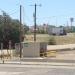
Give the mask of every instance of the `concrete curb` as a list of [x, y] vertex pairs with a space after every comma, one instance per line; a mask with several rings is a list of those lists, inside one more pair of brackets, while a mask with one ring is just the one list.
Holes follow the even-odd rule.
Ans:
[[26, 62], [51, 62], [64, 63], [75, 63], [75, 60], [68, 60], [60, 59], [56, 59], [44, 58], [22, 58], [21, 61]]

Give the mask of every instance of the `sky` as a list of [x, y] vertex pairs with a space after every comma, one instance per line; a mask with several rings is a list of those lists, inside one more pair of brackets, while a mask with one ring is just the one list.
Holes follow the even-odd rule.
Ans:
[[[20, 4], [21, 4], [23, 8], [22, 9], [22, 19], [24, 24], [25, 22], [28, 26], [33, 25], [34, 25], [34, 20], [33, 16], [34, 10], [34, 4], [36, 3], [37, 5], [41, 4], [41, 8], [40, 6], [37, 6], [37, 24], [38, 24], [40, 25], [45, 23], [46, 24], [56, 25], [57, 26], [62, 25], [67, 26], [65, 25], [70, 25], [70, 18], [75, 18], [75, 0], [0, 0], [0, 14], [2, 14], [1, 10], [3, 10], [7, 13], [14, 19], [19, 19], [19, 8]], [[73, 22], [73, 26], [75, 23], [75, 22]]]

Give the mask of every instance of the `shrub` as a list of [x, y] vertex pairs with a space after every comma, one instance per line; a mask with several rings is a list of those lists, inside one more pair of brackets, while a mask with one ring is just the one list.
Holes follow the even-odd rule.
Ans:
[[48, 40], [48, 45], [56, 45], [56, 42], [54, 37], [50, 37], [49, 42]]

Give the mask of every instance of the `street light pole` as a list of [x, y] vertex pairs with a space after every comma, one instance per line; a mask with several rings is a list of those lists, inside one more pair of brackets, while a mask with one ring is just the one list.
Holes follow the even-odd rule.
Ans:
[[71, 33], [73, 31], [73, 27], [72, 26], [73, 26], [74, 18], [70, 18], [71, 25]]

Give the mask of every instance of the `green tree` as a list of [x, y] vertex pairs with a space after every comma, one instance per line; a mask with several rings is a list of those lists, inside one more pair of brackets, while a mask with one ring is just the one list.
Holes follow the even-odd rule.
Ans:
[[[20, 36], [20, 30], [19, 29], [20, 29], [20, 23], [19, 20], [13, 19], [7, 13], [4, 12], [3, 15], [0, 15], [0, 43], [3, 43], [4, 48], [8, 48], [9, 45], [9, 42], [11, 39], [12, 47], [14, 47], [15, 43], [19, 43], [20, 42], [19, 36]], [[23, 38], [24, 38], [24, 35], [22, 34], [22, 42], [24, 39]], [[23, 33], [23, 31], [22, 32]], [[23, 26], [23, 25], [22, 25]], [[23, 28], [23, 27], [22, 28]]]

